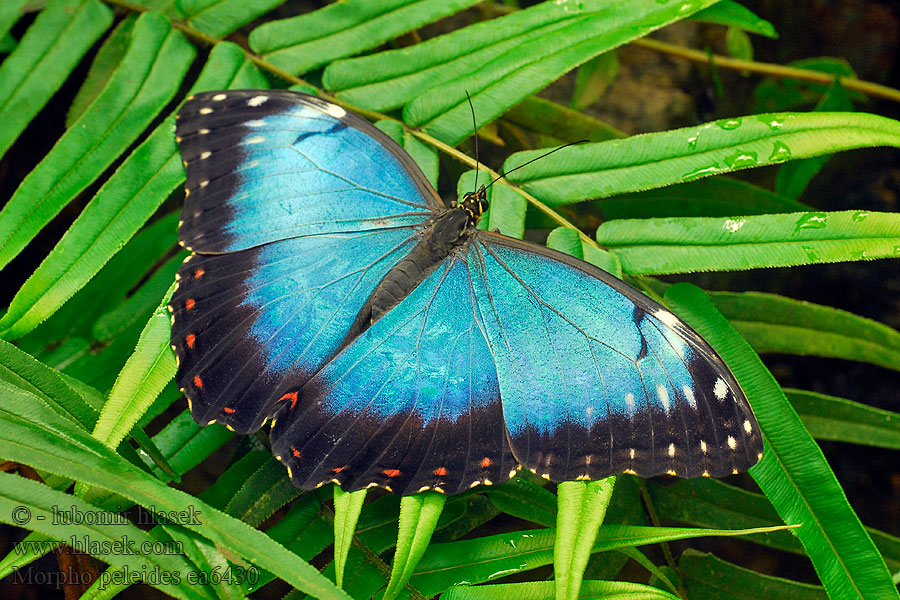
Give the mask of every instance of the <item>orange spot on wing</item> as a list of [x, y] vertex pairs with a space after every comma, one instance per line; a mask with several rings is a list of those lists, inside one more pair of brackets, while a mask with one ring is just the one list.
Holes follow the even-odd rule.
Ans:
[[231, 414], [235, 413], [235, 409], [228, 407], [224, 407], [223, 409], [225, 413], [230, 414]]
[[197, 337], [193, 334], [188, 334], [185, 339], [187, 345], [189, 349], [193, 349], [195, 341], [195, 337]]
[[295, 392], [288, 393], [282, 396], [277, 402], [281, 402], [287, 399], [291, 399], [291, 411], [294, 408], [298, 398], [298, 394], [295, 390]]
[[205, 271], [204, 269], [197, 269], [194, 273], [194, 278], [197, 279], [201, 278], [204, 275]]
[[400, 475], [402, 473], [397, 469], [388, 469], [383, 471], [383, 474], [390, 478], [396, 477]]
[[295, 457], [299, 459], [301, 456], [300, 451], [295, 448], [296, 447], [291, 446], [292, 453]]
[[202, 380], [199, 375], [194, 377], [193, 382], [196, 388], [202, 388], [203, 384]]
[[191, 299], [187, 299], [185, 302], [185, 309], [189, 311], [192, 310], [195, 304], [195, 300]]
[[439, 467], [433, 471], [434, 475], [438, 476], [442, 476], [446, 475], [447, 471], [444, 467]]
[[342, 467], [334, 468], [332, 469], [334, 473], [339, 473], [347, 467], [343, 466]]
[[491, 466], [492, 462], [489, 457], [486, 457], [482, 459], [481, 463], [480, 463], [482, 468], [487, 468]]

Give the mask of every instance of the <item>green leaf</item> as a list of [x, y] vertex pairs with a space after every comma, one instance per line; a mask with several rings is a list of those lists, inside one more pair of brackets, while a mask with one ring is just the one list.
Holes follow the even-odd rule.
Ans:
[[[503, 600], [513, 598], [520, 600], [554, 600], [560, 596], [555, 596], [554, 582], [531, 582], [489, 585], [483, 586], [453, 586], [441, 596], [442, 600]], [[654, 587], [636, 583], [613, 581], [584, 581], [578, 598], [585, 600], [601, 599], [612, 600], [676, 600], [678, 597]]]
[[400, 505], [399, 532], [397, 539], [397, 545], [392, 564], [390, 579], [382, 600], [392, 600], [397, 597], [412, 575], [420, 559], [428, 547], [431, 538], [447, 497], [443, 493], [426, 491], [414, 495], [402, 497]]
[[[17, 341], [20, 347], [52, 365], [61, 367], [48, 359], [45, 349], [61, 346], [67, 338], [80, 338], [86, 341], [92, 336], [97, 320], [113, 307], [121, 306], [128, 295], [157, 263], [160, 256], [171, 249], [176, 242], [170, 232], [175, 231], [179, 216], [177, 212], [172, 212], [150, 223], [140, 231], [76, 294], [46, 321], [30, 334]], [[61, 359], [68, 362], [72, 357], [65, 355]]]
[[132, 33], [137, 19], [137, 15], [130, 15], [118, 24], [106, 38], [95, 56], [84, 82], [79, 89], [66, 114], [66, 128], [70, 128], [84, 113], [95, 99], [106, 87], [132, 43]]
[[344, 588], [344, 573], [348, 555], [351, 547], [360, 513], [367, 493], [366, 488], [350, 493], [344, 492], [335, 484], [334, 489], [335, 518], [334, 523], [334, 560], [337, 586]]
[[112, 11], [97, 0], [49, 0], [46, 9], [41, 11], [16, 48], [0, 65], [0, 124], [0, 156], [4, 155], [15, 140], [61, 86], [84, 55], [112, 22]]
[[[548, 3], [542, 3], [527, 9], [514, 11], [508, 15], [466, 27], [408, 47], [376, 53], [368, 56], [336, 61], [328, 66], [323, 73], [323, 85], [354, 105], [380, 111], [396, 108], [405, 104], [425, 90], [430, 89], [469, 73], [536, 36], [559, 27], [572, 18], [571, 7]], [[602, 0], [588, 0], [582, 10], [595, 11], [602, 6]], [[376, 7], [375, 3], [361, 5]]]
[[[86, 544], [106, 545], [113, 550], [107, 553], [97, 553], [98, 558], [115, 566], [126, 567], [138, 571], [172, 573], [173, 577], [186, 578], [193, 567], [182, 555], [171, 553], [137, 552], [141, 544], [152, 545], [154, 540], [148, 534], [119, 515], [111, 513], [103, 515], [100, 509], [73, 496], [57, 491], [35, 482], [12, 474], [0, 473], [1, 488], [0, 499], [0, 520], [8, 524], [23, 526], [56, 539], [81, 540]], [[152, 585], [177, 598], [215, 598], [213, 594], [198, 587], [177, 585], [166, 577], [155, 582], [147, 580]], [[102, 519], [109, 524], [103, 525], [72, 523], [58, 523], [57, 512], [60, 506]], [[22, 507], [29, 511], [30, 519], [25, 523], [16, 522], [10, 515], [22, 514]]]
[[893, 449], [900, 449], [900, 413], [883, 410], [841, 398], [804, 390], [785, 389], [785, 394], [800, 417], [810, 434], [816, 439], [851, 443]]
[[178, 0], [177, 7], [185, 15], [188, 26], [213, 36], [221, 38], [233, 32], [240, 27], [260, 17], [272, 9], [284, 3], [286, 0], [255, 0], [251, 3], [244, 0]]
[[[829, 84], [780, 77], [778, 78], [764, 78], [754, 90], [755, 112], [779, 112], [797, 109], [813, 105], [826, 93]], [[842, 58], [816, 57], [786, 63], [790, 67], [821, 72], [837, 77], [857, 78], [856, 74], [847, 60]], [[859, 101], [864, 100], [864, 96], [858, 92], [851, 92], [852, 99]]]
[[132, 428], [151, 405], [168, 381], [174, 377], [176, 367], [174, 355], [170, 347], [171, 328], [166, 307], [174, 287], [174, 282], [164, 296], [161, 303], [144, 328], [134, 352], [128, 360], [119, 375], [93, 431], [93, 436], [113, 449], [128, 435]]
[[14, 386], [44, 399], [47, 405], [81, 425], [86, 429], [92, 428], [100, 412], [92, 397], [82, 395], [77, 389], [73, 388], [59, 372], [36, 360], [31, 356], [7, 342], [0, 340], [0, 380], [8, 382]]
[[[159, 206], [184, 180], [184, 171], [173, 135], [174, 119], [172, 114], [125, 161], [99, 191], [47, 258], [17, 293], [8, 311], [0, 321], [0, 335], [8, 339], [16, 338], [30, 331], [51, 314], [89, 280], [151, 216]], [[218, 44], [214, 49], [192, 92], [233, 86], [237, 88], [264, 87], [265, 81], [239, 48], [230, 44]], [[173, 52], [193, 56], [193, 47], [182, 39], [182, 46], [172, 48]]]
[[871, 213], [863, 211], [817, 212], [749, 216], [731, 219], [713, 218], [688, 218], [605, 221], [597, 230], [597, 241], [620, 258], [625, 273], [637, 275], [722, 270], [732, 270], [900, 257], [900, 215], [889, 213]]
[[749, 471], [762, 490], [768, 497], [786, 524], [799, 525], [795, 530], [830, 596], [836, 598], [854, 597], [891, 598], [900, 597], [881, 556], [851, 507], [821, 452], [787, 401], [778, 384], [749, 346], [714, 308], [710, 299], [699, 289], [688, 284], [676, 284], [667, 290], [666, 298], [679, 315], [713, 345], [728, 365], [747, 394], [762, 430], [766, 447], [762, 460]]
[[900, 371], [900, 333], [888, 326], [854, 314], [827, 306], [796, 300], [773, 294], [754, 292], [739, 293], [715, 292], [710, 295], [717, 308], [758, 353], [780, 353], [843, 359], [867, 362]]
[[293, 74], [300, 74], [326, 64], [336, 59], [349, 56], [374, 47], [414, 29], [455, 13], [474, 4], [478, 0], [386, 0], [375, 3], [365, 0], [346, 0], [300, 16], [266, 23], [252, 31], [249, 38], [249, 45], [254, 52], [261, 54], [266, 61]]
[[0, 37], [5, 36], [20, 18], [23, 16], [28, 0], [8, 0], [0, 5]]
[[184, 492], [169, 487], [132, 465], [90, 435], [34, 401], [34, 396], [0, 382], [4, 400], [0, 413], [0, 454], [3, 458], [19, 462], [57, 474], [63, 474], [95, 486], [115, 489], [121, 495], [139, 504], [160, 511], [179, 513], [189, 506], [198, 519], [188, 519], [187, 528], [205, 537], [225, 550], [275, 574], [289, 584], [322, 598], [347, 599], [348, 597], [310, 565], [263, 533]]
[[696, 21], [714, 23], [736, 28], [752, 33], [772, 38], [778, 38], [776, 30], [770, 22], [757, 16], [751, 11], [737, 2], [730, 0], [723, 0], [692, 15], [690, 19]]
[[492, 503], [503, 512], [521, 519], [549, 527], [553, 527], [556, 523], [557, 509], [556, 497], [552, 492], [517, 476], [502, 485], [491, 486], [485, 489], [485, 492]]
[[582, 240], [578, 231], [568, 227], [559, 227], [549, 232], [546, 246], [566, 253], [586, 261], [620, 278], [622, 273], [620, 263], [615, 255]]
[[[780, 168], [776, 177], [776, 192], [788, 197], [797, 198], [803, 193], [810, 181], [824, 166], [830, 158], [830, 155], [824, 155], [787, 163]], [[854, 106], [849, 94], [839, 81], [835, 80], [817, 105], [815, 111], [852, 111]]]
[[743, 30], [733, 27], [728, 27], [726, 34], [726, 46], [728, 52], [732, 57], [748, 61], [753, 60], [753, 45], [748, 35]]
[[[550, 564], [553, 560], [555, 529], [524, 530], [443, 544], [432, 544], [422, 558], [410, 583], [417, 590], [427, 597], [437, 594], [462, 581], [477, 583], [499, 578]], [[735, 536], [762, 533], [773, 529], [720, 530], [667, 527], [648, 527], [607, 523], [599, 530], [592, 552], [602, 552], [615, 549], [704, 536]]]
[[689, 597], [711, 600], [755, 600], [761, 598], [789, 598], [793, 600], [826, 600], [829, 596], [822, 587], [767, 575], [739, 567], [709, 554], [701, 553], [688, 549], [681, 556], [679, 562], [679, 571], [682, 575], [685, 589]]
[[560, 600], [568, 599], [577, 600], [582, 582], [582, 577], [612, 496], [616, 477], [610, 477], [602, 480], [589, 482], [573, 481], [560, 483], [557, 488], [558, 500], [557, 527], [554, 545], [554, 566], [556, 598]]
[[620, 194], [589, 203], [607, 219], [670, 217], [733, 217], [737, 215], [746, 215], [808, 211], [811, 207], [752, 184], [725, 176], [717, 176], [643, 191]]
[[[605, 122], [536, 96], [531, 96], [526, 98], [503, 115], [504, 120], [515, 124], [542, 135], [554, 137], [560, 143], [566, 143], [587, 140], [593, 142], [622, 138], [626, 135]], [[550, 145], [557, 145], [556, 141]]]
[[576, 74], [575, 85], [570, 106], [574, 110], [579, 111], [592, 105], [602, 97], [610, 83], [618, 76], [620, 66], [618, 56], [614, 50], [600, 55], [588, 61], [579, 67]]
[[[752, 528], [778, 525], [781, 521], [779, 515], [765, 496], [732, 486], [715, 479], [702, 478], [691, 480], [676, 480], [670, 485], [660, 485], [654, 482], [647, 482], [647, 492], [660, 518], [696, 526], [713, 528], [732, 527]], [[769, 533], [746, 536], [744, 539], [772, 548], [803, 555], [803, 548], [799, 540], [789, 531], [775, 531]]]
[[[861, 147], [900, 145], [900, 122], [868, 113], [790, 113], [786, 114], [766, 114], [722, 120], [697, 126], [631, 137], [626, 139], [571, 146], [511, 173], [507, 178], [549, 205], [554, 206], [600, 197], [654, 188], [747, 168], [779, 163], [789, 160]], [[504, 162], [503, 171], [508, 172], [545, 152], [545, 150], [532, 150], [513, 154]]]
[[270, 452], [260, 451], [264, 460], [259, 466], [248, 472], [244, 472], [238, 481], [239, 487], [235, 492], [224, 498], [225, 502], [223, 509], [227, 513], [254, 527], [258, 526], [278, 510], [300, 495], [302, 491], [292, 484], [283, 465], [272, 456]]
[[525, 98], [542, 89], [565, 73], [592, 58], [675, 21], [679, 20], [706, 6], [713, 4], [717, 0], [701, 0], [675, 5], [662, 5], [655, 0], [630, 0], [610, 3], [597, 13], [579, 14], [579, 10], [566, 7], [577, 15], [562, 26], [516, 46], [515, 51], [506, 53], [471, 72], [422, 93], [404, 107], [403, 118], [406, 123], [421, 127], [431, 135], [453, 146], [472, 134], [471, 115], [465, 92], [470, 94], [479, 129]]
[[0, 267], [9, 263], [65, 206], [101, 175], [118, 156], [125, 151], [174, 96], [194, 55], [193, 47], [185, 41], [181, 33], [173, 29], [167, 18], [155, 13], [145, 13], [136, 22], [130, 47], [108, 84], [79, 120], [71, 127], [34, 171], [27, 176], [0, 215]]

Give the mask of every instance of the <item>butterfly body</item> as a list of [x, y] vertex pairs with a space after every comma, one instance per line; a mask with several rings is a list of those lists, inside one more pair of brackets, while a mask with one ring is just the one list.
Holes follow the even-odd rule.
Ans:
[[335, 480], [347, 491], [377, 485], [405, 494], [431, 489], [457, 494], [473, 485], [502, 482], [522, 466], [555, 481], [599, 478], [618, 473], [723, 476], [749, 468], [762, 454], [762, 437], [739, 384], [712, 348], [677, 317], [627, 284], [576, 258], [475, 227], [488, 205], [483, 187], [446, 207], [408, 154], [368, 122], [327, 101], [293, 92], [251, 90], [201, 93], [188, 101], [179, 113], [177, 135], [187, 170], [187, 195], [179, 239], [195, 253], [184, 263], [170, 307], [173, 317], [172, 344], [179, 362], [178, 380], [199, 423], [218, 422], [245, 433], [272, 419], [272, 451], [287, 467], [295, 484], [306, 489]]
[[347, 338], [347, 343], [388, 312], [406, 297], [452, 253], [459, 251], [474, 232], [479, 219], [487, 208], [486, 193], [483, 186], [477, 193], [469, 193], [459, 204], [438, 214], [428, 222], [422, 232], [420, 240], [405, 257], [390, 270], [378, 284], [369, 299], [363, 306]]

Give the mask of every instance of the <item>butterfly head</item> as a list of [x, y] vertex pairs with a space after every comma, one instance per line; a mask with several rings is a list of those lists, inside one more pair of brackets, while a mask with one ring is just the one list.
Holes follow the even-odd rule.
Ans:
[[469, 216], [470, 224], [476, 224], [480, 218], [487, 210], [489, 205], [486, 196], [486, 190], [485, 186], [481, 186], [476, 192], [470, 192], [465, 194], [462, 199], [457, 202], [456, 206], [464, 210]]

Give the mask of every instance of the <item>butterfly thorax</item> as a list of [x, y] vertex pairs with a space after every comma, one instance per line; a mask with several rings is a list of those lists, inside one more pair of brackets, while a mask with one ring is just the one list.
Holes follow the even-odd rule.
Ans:
[[477, 192], [467, 193], [452, 207], [434, 216], [422, 231], [420, 240], [407, 255], [401, 260], [384, 276], [362, 308], [346, 340], [345, 345], [363, 332], [405, 298], [435, 270], [448, 256], [466, 243], [487, 207], [485, 188], [482, 186]]

